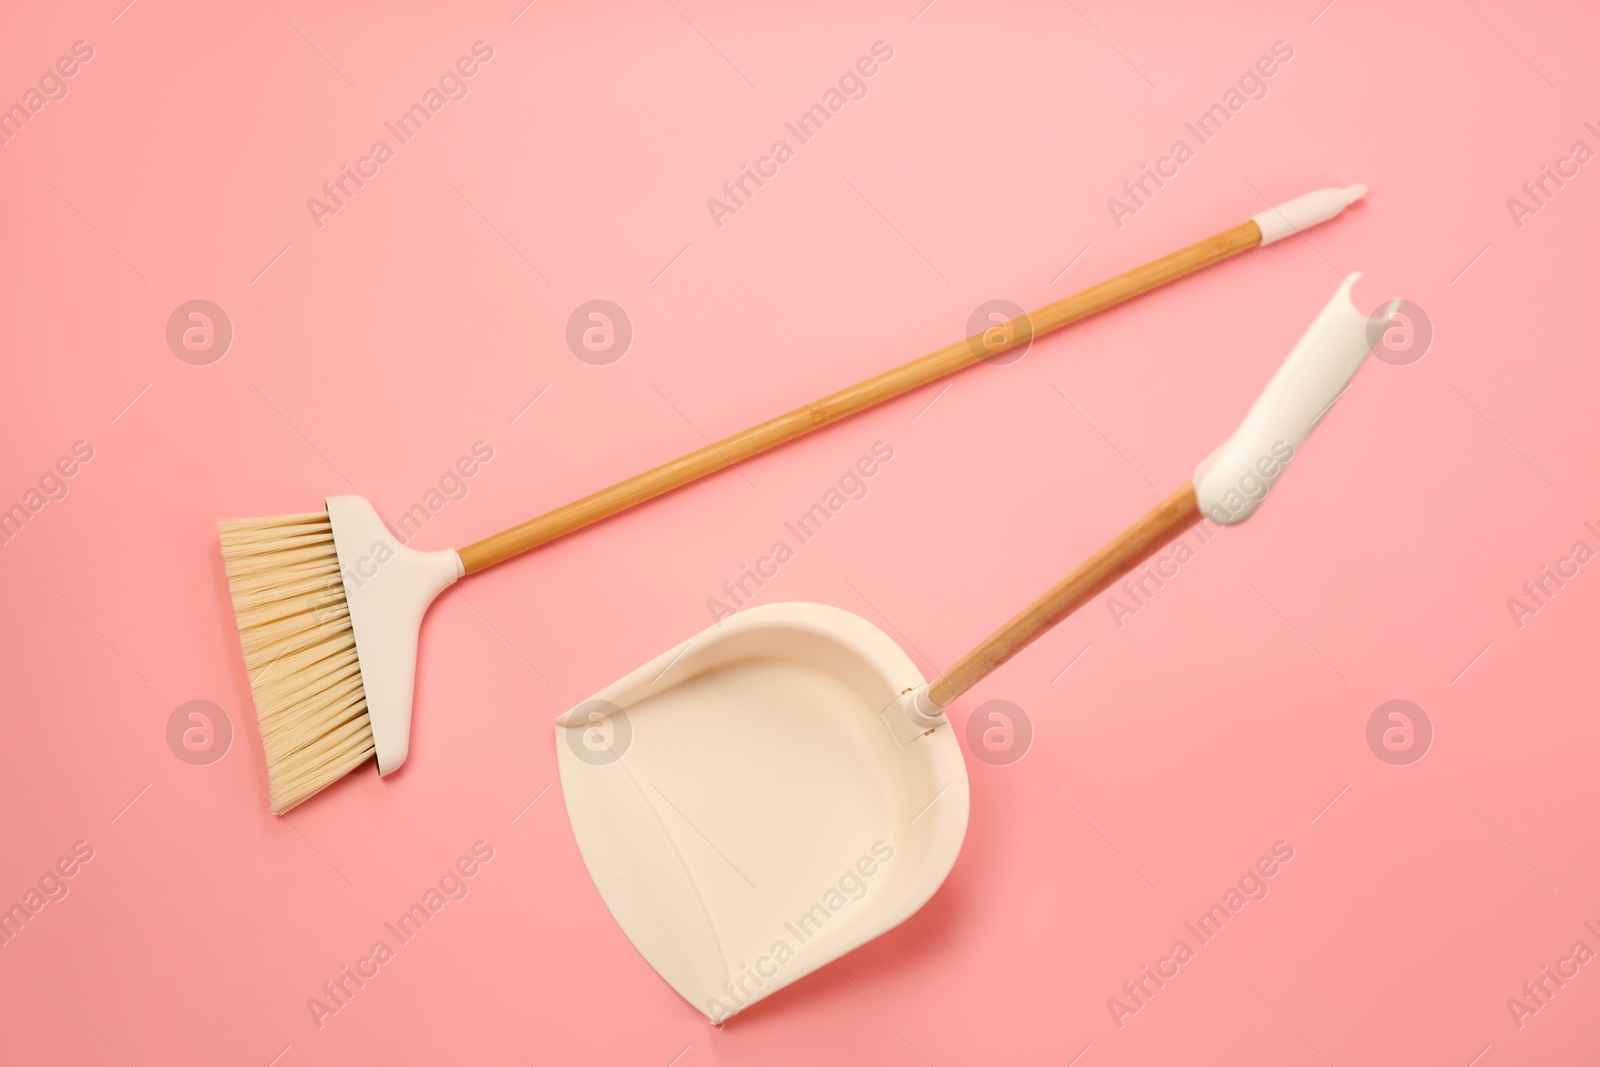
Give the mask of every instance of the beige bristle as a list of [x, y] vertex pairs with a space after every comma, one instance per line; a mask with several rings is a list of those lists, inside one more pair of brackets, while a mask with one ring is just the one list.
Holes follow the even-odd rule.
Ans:
[[219, 523], [221, 547], [265, 753], [272, 810], [281, 815], [373, 757], [374, 747], [347, 604], [327, 512]]

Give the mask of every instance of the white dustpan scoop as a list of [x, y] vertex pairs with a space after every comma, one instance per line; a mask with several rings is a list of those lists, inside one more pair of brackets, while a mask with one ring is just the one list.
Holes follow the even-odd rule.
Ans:
[[631, 673], [557, 720], [557, 758], [569, 816], [586, 864], [609, 909], [637, 948], [671, 987], [716, 1022], [886, 931], [912, 915], [944, 881], [960, 849], [967, 823], [969, 791], [963, 758], [951, 730], [887, 729], [884, 719], [906, 715], [899, 696], [924, 684], [907, 654], [881, 630], [847, 611], [818, 604], [788, 602], [741, 611]]
[[1202, 464], [1197, 476], [989, 637], [930, 686], [895, 640], [854, 614], [818, 604], [786, 603], [748, 609], [720, 622], [615, 682], [557, 720], [557, 760], [567, 809], [581, 854], [608, 908], [645, 960], [682, 996], [716, 1023], [905, 921], [931, 897], [951, 870], [964, 838], [970, 801], [965, 765], [943, 708], [999, 665], [1201, 518], [1201, 503], [1215, 521], [1233, 523], [1248, 517], [1360, 366], [1376, 334], [1350, 301], [1351, 276], [1293, 351], [1236, 435]]

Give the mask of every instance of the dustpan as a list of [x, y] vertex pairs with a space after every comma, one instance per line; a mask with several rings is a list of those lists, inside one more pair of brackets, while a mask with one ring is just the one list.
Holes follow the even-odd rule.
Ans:
[[1289, 355], [1234, 436], [1201, 463], [1192, 482], [1177, 490], [930, 684], [896, 642], [872, 624], [840, 608], [792, 602], [745, 609], [660, 655], [557, 719], [557, 762], [569, 817], [583, 859], [608, 909], [637, 949], [670, 986], [717, 1023], [896, 926], [924, 905], [951, 871], [965, 835], [970, 793], [963, 758], [944, 711], [958, 696], [1203, 517], [1226, 526], [1251, 516], [1356, 372], [1395, 305], [1370, 321], [1351, 302], [1352, 274]]
[[715, 1021], [822, 966], [912, 916], [942, 883], [959, 853], [967, 824], [969, 792], [965, 766], [953, 733], [905, 720], [885, 730], [885, 716], [906, 715], [899, 695], [923, 685], [922, 675], [903, 650], [877, 627], [842, 609], [814, 603], [782, 603], [742, 611], [625, 676], [564, 717], [556, 751], [567, 808], [586, 863], [611, 913], [666, 982]]

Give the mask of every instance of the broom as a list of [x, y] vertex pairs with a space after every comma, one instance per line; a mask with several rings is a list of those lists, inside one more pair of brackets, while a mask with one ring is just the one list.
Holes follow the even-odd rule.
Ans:
[[272, 811], [281, 815], [373, 758], [381, 776], [396, 770], [407, 756], [420, 619], [433, 598], [459, 579], [774, 447], [1222, 260], [1332, 218], [1367, 191], [1361, 186], [1315, 191], [1264, 212], [1233, 228], [1010, 321], [681, 457], [458, 551], [420, 552], [396, 543], [372, 505], [359, 496], [330, 497], [325, 511], [219, 523], [219, 537], [265, 754]]

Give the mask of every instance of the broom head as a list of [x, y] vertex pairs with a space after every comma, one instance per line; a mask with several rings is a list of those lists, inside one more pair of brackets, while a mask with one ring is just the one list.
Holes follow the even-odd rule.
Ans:
[[376, 756], [380, 775], [395, 770], [407, 755], [419, 624], [428, 604], [463, 572], [454, 551], [423, 553], [399, 545], [368, 502], [358, 496], [329, 497], [327, 511], [220, 523], [220, 542], [265, 754], [272, 810], [280, 815]]

